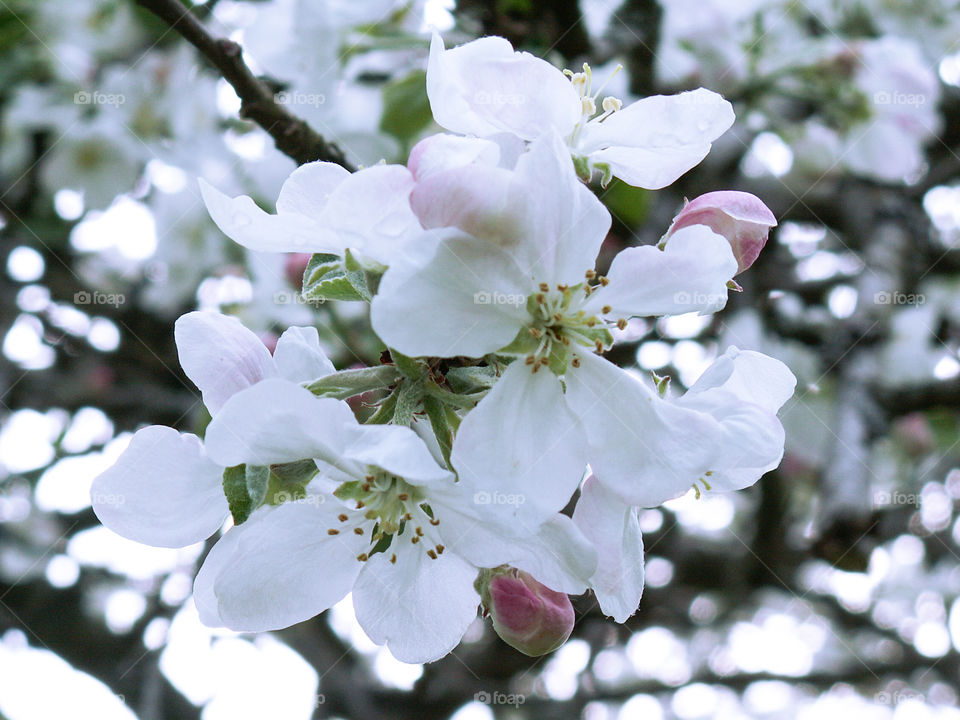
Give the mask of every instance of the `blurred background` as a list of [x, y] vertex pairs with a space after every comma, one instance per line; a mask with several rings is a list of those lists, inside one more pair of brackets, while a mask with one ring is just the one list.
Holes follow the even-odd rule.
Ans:
[[401, 664], [362, 635], [347, 599], [322, 616], [282, 632], [253, 636], [204, 628], [190, 601], [192, 578], [207, 548], [159, 549], [137, 545], [99, 526], [88, 502], [91, 479], [116, 459], [137, 427], [157, 422], [196, 432], [207, 420], [197, 393], [179, 368], [171, 330], [178, 314], [201, 307], [235, 314], [270, 343], [287, 325], [316, 323], [338, 368], [380, 355], [361, 304], [304, 305], [298, 294], [303, 257], [253, 254], [228, 241], [210, 221], [198, 194], [198, 176], [233, 195], [249, 193], [269, 209], [294, 164], [261, 128], [239, 118], [240, 99], [213, 67], [167, 25], [129, 0], [0, 0], [0, 719], [391, 718], [654, 720], [681, 719], [954, 720], [960, 677], [960, 251], [960, 4], [952, 0], [417, 0], [206, 0], [190, 10], [213, 34], [240, 42], [244, 59], [287, 109], [341, 148], [351, 165], [403, 160], [415, 140], [434, 131], [423, 84], [430, 27], [442, 30], [448, 46], [487, 34], [505, 35], [518, 47], [575, 70], [588, 60], [600, 82], [622, 65], [603, 91], [624, 100], [702, 86], [721, 92], [736, 106], [737, 121], [702, 164], [666, 190], [649, 193], [616, 182], [597, 192], [615, 217], [604, 260], [625, 246], [656, 242], [686, 198], [719, 189], [742, 189], [760, 196], [780, 219], [768, 245], [723, 313], [630, 322], [609, 356], [625, 367], [672, 376], [676, 390], [688, 386], [729, 343], [784, 360], [799, 378], [798, 392], [782, 412], [788, 447], [782, 466], [742, 493], [682, 498], [642, 513], [648, 584], [639, 612], [622, 627], [604, 619], [590, 595], [574, 599], [579, 618], [571, 641], [551, 656], [532, 660], [510, 649], [479, 619], [454, 654], [427, 666]]

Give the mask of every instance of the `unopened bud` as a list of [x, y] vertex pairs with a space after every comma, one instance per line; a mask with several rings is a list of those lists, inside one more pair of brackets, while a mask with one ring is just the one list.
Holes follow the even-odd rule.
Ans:
[[770, 228], [777, 225], [776, 218], [760, 199], [749, 193], [734, 191], [718, 191], [702, 195], [689, 202], [674, 219], [666, 234], [666, 240], [679, 229], [693, 225], [706, 225], [729, 241], [738, 263], [738, 274], [752, 265], [767, 242]]
[[310, 253], [289, 253], [285, 260], [284, 269], [286, 278], [290, 286], [300, 290], [302, 286], [304, 273], [309, 262], [312, 256]]
[[564, 644], [572, 632], [574, 621], [574, 612], [571, 602], [566, 594], [549, 589], [527, 573], [513, 569], [502, 571], [484, 571], [486, 576], [481, 576], [480, 591], [484, 605], [491, 617], [494, 629], [503, 641], [528, 656], [540, 656], [555, 650]]

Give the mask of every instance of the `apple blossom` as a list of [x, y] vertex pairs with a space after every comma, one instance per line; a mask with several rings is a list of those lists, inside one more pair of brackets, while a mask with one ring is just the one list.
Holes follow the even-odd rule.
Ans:
[[[611, 221], [608, 213], [590, 191], [578, 181], [557, 136], [549, 134], [535, 141], [507, 177], [507, 189], [489, 181], [485, 193], [470, 177], [481, 166], [466, 165], [436, 189], [436, 206], [446, 209], [446, 221], [457, 227], [429, 230], [422, 244], [433, 243], [433, 252], [422, 251], [395, 263], [385, 275], [371, 307], [373, 327], [387, 344], [409, 355], [478, 357], [493, 353], [522, 359], [508, 366], [489, 394], [462, 421], [450, 458], [460, 477], [489, 490], [512, 492], [524, 487], [539, 511], [553, 514], [568, 502], [588, 461], [606, 469], [599, 478], [627, 502], [653, 506], [679, 493], [673, 486], [691, 487], [722, 453], [720, 427], [712, 416], [662, 401], [657, 394], [596, 354], [613, 343], [608, 326], [632, 316], [715, 310], [726, 302], [726, 285], [738, 267], [728, 242], [702, 224], [679, 230], [663, 250], [653, 246], [631, 248], [617, 255], [606, 278], [597, 277], [591, 267]], [[445, 201], [444, 192], [460, 197], [462, 186], [471, 186], [475, 201], [471, 207]]]
[[766, 244], [770, 228], [776, 226], [777, 222], [773, 214], [760, 199], [750, 193], [735, 191], [717, 191], [704, 194], [686, 203], [681, 211], [674, 219], [664, 238], [664, 243], [680, 229], [694, 225], [705, 225], [726, 238], [731, 245], [738, 264], [738, 274], [750, 267]]
[[453, 132], [484, 137], [507, 132], [529, 142], [549, 132], [557, 132], [565, 140], [582, 176], [588, 180], [595, 170], [601, 171], [605, 185], [613, 175], [632, 185], [655, 190], [667, 186], [706, 157], [712, 143], [730, 127], [735, 119], [731, 105], [718, 95], [702, 88], [672, 96], [651, 96], [624, 107], [620, 99], [605, 97], [598, 116], [597, 99], [602, 87], [594, 89], [591, 69], [585, 64], [583, 73], [567, 73], [570, 79], [547, 62], [528, 53], [514, 51], [507, 39], [487, 36], [446, 51], [439, 35], [433, 34], [427, 72], [427, 92], [436, 123]]
[[[229, 513], [222, 487], [225, 466], [212, 461], [199, 437], [162, 426], [150, 426], [137, 431], [115, 464], [95, 479], [91, 491], [93, 508], [103, 525], [125, 537], [154, 546], [181, 547], [203, 540], [220, 528]], [[273, 357], [256, 335], [241, 325], [235, 318], [208, 312], [191, 312], [178, 319], [174, 331], [182, 367], [201, 392], [205, 406], [214, 416], [234, 393], [269, 377], [284, 377], [299, 381], [314, 380], [335, 370], [320, 348], [316, 329], [291, 327], [279, 338]]]
[[[268, 379], [232, 396], [208, 427], [206, 442], [211, 458], [226, 466], [284, 464], [311, 457], [319, 469], [305, 496], [277, 507], [263, 506], [246, 523], [231, 529], [211, 552], [196, 579], [195, 596], [203, 622], [253, 632], [281, 628], [314, 616], [352, 592], [358, 621], [375, 643], [386, 644], [398, 660], [422, 662], [440, 658], [455, 646], [475, 616], [479, 598], [473, 587], [478, 567], [516, 561], [538, 575], [568, 573], [557, 585], [564, 591], [582, 590], [596, 563], [591, 548], [570, 519], [557, 515], [539, 536], [514, 532], [501, 506], [478, 504], [470, 487], [454, 482], [454, 474], [442, 467], [413, 429], [394, 425], [359, 425], [344, 402], [314, 396], [310, 391], [285, 379]], [[501, 534], [498, 563], [492, 563], [485, 533]]]

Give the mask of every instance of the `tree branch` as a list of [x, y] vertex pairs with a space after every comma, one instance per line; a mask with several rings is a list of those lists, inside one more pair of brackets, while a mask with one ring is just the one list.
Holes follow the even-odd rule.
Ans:
[[286, 108], [276, 102], [273, 93], [264, 82], [255, 76], [243, 60], [241, 47], [230, 39], [214, 37], [179, 0], [135, 0], [138, 4], [165, 22], [193, 46], [215, 66], [241, 99], [240, 116], [256, 123], [272, 137], [278, 149], [299, 164], [320, 160], [333, 162], [351, 171], [355, 169], [347, 160], [342, 150], [336, 145], [327, 141], [304, 121], [290, 113]]

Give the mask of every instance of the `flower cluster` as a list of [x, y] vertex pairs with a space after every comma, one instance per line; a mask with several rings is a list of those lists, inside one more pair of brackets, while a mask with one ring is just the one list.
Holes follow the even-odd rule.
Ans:
[[[206, 207], [223, 233], [257, 251], [314, 253], [304, 273], [304, 299], [369, 302], [372, 329], [386, 347], [381, 366], [337, 371], [321, 349], [316, 328], [288, 328], [272, 353], [233, 317], [193, 312], [178, 320], [175, 334], [183, 369], [200, 390], [212, 418], [203, 439], [163, 427], [145, 427], [93, 486], [94, 508], [106, 526], [143, 543], [176, 547], [203, 540], [233, 521], [205, 559], [193, 593], [203, 622], [243, 631], [275, 630], [311, 618], [351, 593], [359, 622], [369, 636], [406, 662], [437, 660], [455, 647], [482, 604], [503, 639], [529, 655], [547, 652], [563, 644], [574, 623], [568, 595], [592, 590], [603, 612], [622, 623], [637, 609], [643, 587], [643, 549], [637, 513], [686, 493], [746, 488], [780, 463], [785, 437], [776, 413], [793, 392], [795, 378], [779, 360], [731, 347], [683, 395], [673, 395], [664, 379], [648, 382], [602, 357], [629, 318], [721, 310], [734, 277], [756, 259], [775, 220], [759, 200], [743, 193], [712, 193], [687, 204], [658, 244], [620, 251], [604, 276], [596, 271], [597, 254], [611, 224], [610, 214], [587, 184], [595, 173], [647, 188], [664, 187], [699, 162], [734, 119], [729, 103], [707, 90], [642, 100], [626, 107], [608, 96], [598, 117], [591, 70], [566, 74], [494, 37], [447, 50], [436, 36], [430, 51], [426, 85], [436, 121], [452, 133], [426, 137], [412, 151], [407, 165], [377, 165], [352, 173], [323, 161], [304, 165], [289, 175], [270, 215], [246, 196], [230, 198], [201, 180]], [[363, 423], [347, 399], [369, 397]], [[123, 504], [98, 504], [96, 497], [124, 495]]]

